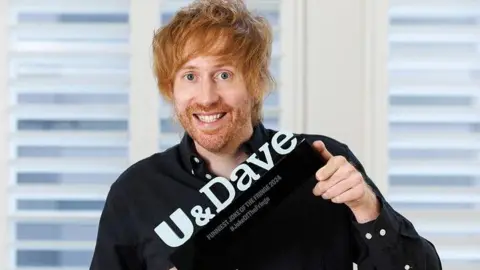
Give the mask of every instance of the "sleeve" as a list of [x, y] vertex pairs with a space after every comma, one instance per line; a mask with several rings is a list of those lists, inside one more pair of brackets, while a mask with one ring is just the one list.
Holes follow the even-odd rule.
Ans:
[[352, 213], [351, 217], [352, 221], [352, 236], [354, 252], [359, 270], [389, 269], [422, 270], [442, 270], [442, 265], [435, 247], [432, 243], [417, 233], [414, 226], [411, 222], [396, 211], [392, 207], [386, 200], [372, 180], [366, 175], [365, 170], [362, 165], [346, 145], [347, 158], [363, 175], [365, 180], [375, 193], [380, 204], [380, 215], [374, 220], [364, 224], [357, 223]]
[[134, 241], [134, 237], [128, 208], [119, 192], [112, 187], [107, 196], [106, 202], [99, 221], [99, 225], [96, 242], [90, 267], [90, 270], [133, 270], [144, 269], [141, 262], [139, 254]]

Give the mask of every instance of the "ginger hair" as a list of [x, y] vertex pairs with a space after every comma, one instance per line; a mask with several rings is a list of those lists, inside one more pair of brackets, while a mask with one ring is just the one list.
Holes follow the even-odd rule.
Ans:
[[249, 92], [253, 96], [252, 119], [252, 124], [258, 124], [262, 119], [262, 104], [265, 97], [275, 86], [275, 81], [269, 69], [271, 59], [273, 36], [271, 27], [266, 18], [255, 14], [247, 8], [244, 2], [240, 0], [197, 0], [186, 7], [178, 11], [170, 22], [159, 29], [155, 32], [152, 44], [153, 54], [153, 70], [161, 96], [168, 101], [172, 103], [173, 89], [175, 75], [182, 66], [191, 59], [198, 56], [218, 56], [222, 62], [235, 66], [242, 74]]

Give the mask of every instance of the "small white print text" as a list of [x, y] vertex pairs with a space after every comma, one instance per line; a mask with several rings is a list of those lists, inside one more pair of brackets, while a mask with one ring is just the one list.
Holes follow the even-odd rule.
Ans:
[[274, 186], [282, 180], [281, 176], [277, 175], [266, 185], [256, 193], [233, 213], [225, 220], [207, 235], [208, 240], [212, 239], [230, 225], [230, 231], [235, 231], [240, 227], [249, 219], [262, 208], [270, 202], [270, 197], [264, 195]]
[[[254, 168], [260, 168], [266, 171], [271, 170], [274, 165], [272, 153], [270, 151], [270, 146], [276, 154], [282, 155], [286, 155], [293, 151], [297, 145], [298, 140], [293, 133], [280, 131], [273, 135], [271, 141], [264, 144], [258, 149], [260, 155], [254, 154], [247, 158], [246, 162], [239, 165], [232, 172], [229, 179], [222, 177], [215, 177], [198, 191], [205, 195], [213, 205], [215, 209], [198, 205], [193, 206], [190, 211], [190, 217], [180, 208], [176, 209], [169, 217], [181, 233], [177, 234], [166, 221], [162, 221], [154, 230], [155, 232], [165, 244], [171, 247], [178, 247], [182, 245], [192, 237], [194, 230], [194, 223], [200, 227], [204, 226], [219, 213], [229, 205], [231, 204], [237, 191], [244, 191], [250, 188], [251, 184], [261, 178]], [[271, 187], [275, 185], [281, 180], [281, 176], [276, 176], [263, 188], [258, 192], [232, 215], [218, 226], [207, 236], [210, 239], [229, 226], [232, 231], [237, 229], [247, 220], [260, 209], [270, 202], [270, 197], [262, 197]], [[227, 199], [221, 202], [211, 189], [213, 185], [218, 185], [226, 190], [229, 195]], [[219, 231], [212, 236], [215, 231]], [[242, 219], [237, 220], [238, 216]]]

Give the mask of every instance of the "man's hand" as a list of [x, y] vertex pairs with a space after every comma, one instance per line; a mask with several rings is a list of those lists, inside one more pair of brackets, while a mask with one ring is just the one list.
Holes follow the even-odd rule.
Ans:
[[326, 148], [323, 142], [317, 140], [313, 145], [325, 160], [327, 160], [327, 164], [321, 168], [316, 173], [316, 178], [318, 182], [313, 190], [314, 195], [320, 196], [324, 199], [328, 199], [335, 203], [344, 203], [350, 208], [359, 223], [364, 223], [376, 219], [379, 214], [379, 203], [376, 196], [365, 181], [361, 173], [342, 156], [333, 156]]

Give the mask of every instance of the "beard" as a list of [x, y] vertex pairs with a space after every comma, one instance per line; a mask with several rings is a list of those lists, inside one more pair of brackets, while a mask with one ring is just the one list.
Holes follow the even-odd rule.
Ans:
[[[244, 140], [248, 139], [251, 123], [252, 108], [250, 100], [246, 100], [235, 109], [220, 101], [209, 106], [205, 106], [198, 104], [189, 105], [185, 110], [181, 111], [175, 106], [175, 113], [177, 118], [185, 130], [199, 146], [212, 153], [218, 153], [228, 151], [235, 151]], [[199, 119], [193, 114], [200, 113], [208, 113], [211, 112], [222, 112], [227, 113], [218, 121], [222, 121], [220, 125], [212, 129], [204, 129], [199, 126]]]

